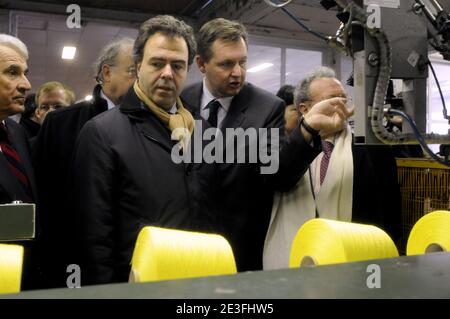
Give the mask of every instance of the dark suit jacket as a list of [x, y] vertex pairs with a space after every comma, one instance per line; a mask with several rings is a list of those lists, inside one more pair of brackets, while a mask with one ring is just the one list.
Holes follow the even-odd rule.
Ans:
[[21, 118], [20, 122], [19, 122], [23, 127], [25, 130], [28, 137], [31, 138], [35, 137], [38, 133], [41, 125], [40, 124], [33, 121], [29, 118]]
[[[30, 183], [32, 193], [35, 200], [37, 198], [35, 178], [31, 161], [29, 142], [26, 133], [22, 127], [14, 121], [10, 119], [6, 119], [5, 122], [11, 141], [15, 149], [18, 153], [20, 157]], [[8, 162], [2, 153], [0, 153], [0, 204], [9, 203], [15, 200], [20, 200], [25, 201], [26, 197], [24, 191], [19, 182], [9, 169]]]
[[[237, 164], [235, 151], [234, 163], [225, 163], [219, 165], [221, 184], [217, 206], [221, 209], [220, 224], [223, 235], [229, 240], [233, 250], [239, 271], [255, 270], [262, 269], [262, 256], [264, 240], [269, 223], [273, 199], [274, 190], [287, 190], [293, 187], [305, 172], [309, 165], [321, 150], [320, 144], [312, 147], [304, 139], [297, 127], [287, 141], [284, 137], [284, 102], [268, 92], [247, 83], [233, 99], [226, 117], [221, 125], [225, 134], [225, 128], [257, 128], [277, 129], [279, 133], [281, 150], [279, 156], [279, 169], [274, 175], [260, 175], [261, 158], [255, 163]], [[184, 90], [181, 96], [193, 114], [199, 117], [202, 92], [202, 82], [188, 87]], [[245, 146], [248, 155], [249, 142]]]
[[84, 276], [87, 284], [93, 284], [128, 281], [131, 259], [138, 233], [145, 226], [156, 226], [179, 229], [212, 232], [216, 216], [212, 203], [216, 189], [214, 185], [217, 179], [214, 165], [202, 163], [174, 163], [171, 154], [175, 141], [171, 140], [171, 133], [159, 119], [143, 105], [131, 87], [120, 106], [102, 114], [87, 122], [80, 134], [74, 159], [73, 180], [73, 203], [76, 213], [81, 217], [79, 230], [80, 244], [83, 248]]
[[[107, 110], [107, 101], [100, 97], [101, 86], [97, 85], [94, 90], [92, 101], [83, 101], [71, 106], [57, 110], [48, 114], [41, 128], [37, 137], [33, 142], [33, 162], [35, 169], [39, 194], [39, 205], [41, 214], [42, 236], [41, 244], [45, 281], [42, 288], [65, 287], [67, 274], [66, 269], [67, 265], [76, 262], [73, 258], [73, 249], [69, 246], [67, 233], [72, 225], [67, 212], [71, 205], [68, 201], [69, 189], [70, 184], [67, 179], [73, 155], [76, 139], [81, 129], [88, 120]], [[53, 256], [55, 251], [61, 251], [60, 256], [56, 260]]]
[[[14, 121], [6, 118], [5, 122], [10, 138], [12, 144], [20, 157], [29, 181], [34, 201], [36, 201], [37, 196], [35, 179], [31, 159], [28, 138], [24, 129]], [[10, 203], [14, 200], [20, 200], [26, 203], [24, 190], [10, 170], [7, 161], [2, 152], [0, 152], [0, 204]], [[34, 241], [28, 241], [15, 243], [24, 246], [24, 267], [22, 273], [22, 289], [25, 290], [36, 288], [37, 276], [39, 276], [39, 272], [34, 249]], [[39, 236], [39, 216], [37, 211], [36, 230], [37, 236]]]

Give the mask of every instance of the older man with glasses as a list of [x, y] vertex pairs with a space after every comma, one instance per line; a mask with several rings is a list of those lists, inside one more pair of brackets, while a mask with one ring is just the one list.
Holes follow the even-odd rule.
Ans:
[[59, 82], [47, 82], [40, 86], [36, 94], [36, 103], [37, 107], [35, 112], [37, 120], [41, 125], [49, 112], [71, 105], [75, 102], [75, 95], [71, 88]]

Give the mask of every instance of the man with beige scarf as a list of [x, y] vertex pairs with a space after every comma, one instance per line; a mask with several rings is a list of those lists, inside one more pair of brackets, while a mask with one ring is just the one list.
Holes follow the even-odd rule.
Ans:
[[[355, 222], [375, 225], [385, 230], [398, 243], [400, 228], [400, 192], [397, 180], [397, 173], [395, 159], [391, 148], [385, 145], [377, 146], [354, 145], [351, 131], [348, 124], [328, 132], [321, 132], [322, 144], [322, 151], [311, 164], [309, 169], [294, 188], [290, 192], [276, 194], [274, 201], [269, 229], [266, 237], [263, 261], [264, 269], [288, 268], [291, 245], [299, 228], [307, 221], [317, 217], [350, 222]], [[294, 92], [294, 102], [300, 114], [306, 114], [317, 103], [325, 99], [336, 97], [346, 98], [346, 94], [342, 85], [331, 68], [322, 67], [312, 73], [301, 81]]]
[[214, 199], [214, 169], [213, 165], [174, 162], [170, 156], [175, 145], [181, 145], [183, 153], [195, 126], [193, 117], [184, 107], [179, 95], [184, 85], [189, 67], [195, 55], [196, 45], [192, 28], [183, 22], [170, 16], [158, 16], [144, 22], [141, 26], [133, 48], [136, 67], [137, 79], [120, 106], [102, 114], [87, 123], [81, 131], [74, 160], [73, 175], [74, 185], [73, 200], [80, 215], [80, 242], [85, 252], [81, 266], [82, 284], [95, 284], [127, 281], [132, 254], [137, 236], [142, 227], [149, 225], [187, 230], [210, 231], [215, 219], [214, 207], [210, 204]]

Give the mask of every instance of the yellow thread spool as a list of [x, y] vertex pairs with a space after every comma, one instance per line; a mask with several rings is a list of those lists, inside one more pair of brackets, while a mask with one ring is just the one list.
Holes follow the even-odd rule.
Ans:
[[130, 278], [130, 282], [141, 282], [167, 280], [207, 276], [233, 274], [236, 273], [236, 266], [232, 250], [226, 239], [218, 235], [184, 231], [154, 227], [145, 227], [139, 233], [133, 255]]
[[435, 211], [424, 216], [416, 222], [410, 233], [407, 244], [407, 255], [413, 255], [444, 251], [450, 251], [450, 212], [446, 211]]
[[398, 256], [397, 248], [389, 236], [382, 230], [374, 226], [323, 219], [314, 219], [305, 223], [299, 230], [296, 235], [292, 244], [290, 258], [290, 268], [306, 266], [321, 265], [350, 262], [396, 257]]
[[23, 262], [24, 247], [18, 245], [0, 244], [0, 293], [16, 293], [20, 292]]

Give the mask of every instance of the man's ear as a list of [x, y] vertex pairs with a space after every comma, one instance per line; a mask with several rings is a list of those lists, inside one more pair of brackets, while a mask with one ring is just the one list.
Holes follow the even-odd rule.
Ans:
[[103, 82], [106, 83], [110, 82], [111, 78], [111, 67], [109, 65], [105, 64], [104, 64], [101, 69], [102, 77]]
[[200, 55], [196, 55], [195, 58], [196, 63], [201, 73], [205, 74], [206, 70], [205, 69], [205, 62], [201, 56]]
[[300, 103], [298, 107], [298, 111], [302, 114], [304, 115], [308, 113], [309, 109], [307, 104], [305, 103]]
[[38, 107], [36, 108], [34, 113], [36, 118], [39, 122], [39, 124], [42, 124], [41, 117], [41, 115], [40, 108]]
[[137, 79], [139, 79], [139, 75], [141, 64], [141, 62], [138, 62], [136, 65], [136, 73], [135, 71], [136, 75], [135, 73]]

